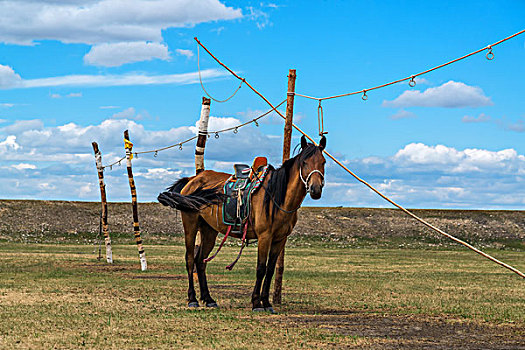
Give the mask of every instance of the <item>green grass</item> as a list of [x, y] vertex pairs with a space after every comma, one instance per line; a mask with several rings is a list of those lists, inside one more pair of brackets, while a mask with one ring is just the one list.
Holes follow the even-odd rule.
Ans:
[[[287, 248], [283, 304], [276, 307], [279, 315], [255, 314], [250, 311], [250, 294], [254, 284], [256, 247], [248, 247], [232, 273], [223, 268], [237, 255], [238, 247], [227, 246], [208, 267], [210, 290], [220, 306], [220, 310], [187, 310], [186, 305], [186, 282], [182, 244], [146, 246], [149, 270], [141, 273], [136, 248], [130, 244], [113, 246], [115, 262], [112, 266], [97, 260], [92, 245], [47, 245], [7, 243], [0, 246], [0, 348], [156, 348], [304, 348], [366, 346], [378, 342], [375, 337], [340, 331], [336, 323], [319, 322], [338, 315], [343, 320], [360, 315], [374, 317], [408, 315], [416, 317], [444, 317], [457, 322], [472, 322], [510, 328], [513, 333], [525, 327], [525, 281], [518, 276], [469, 251], [439, 249], [343, 248], [323, 242], [304, 243]], [[492, 250], [493, 255], [523, 271], [525, 267], [524, 251]]]

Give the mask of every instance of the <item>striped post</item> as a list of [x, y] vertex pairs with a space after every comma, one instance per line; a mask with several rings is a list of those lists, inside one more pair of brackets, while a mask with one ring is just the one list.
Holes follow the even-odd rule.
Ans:
[[[195, 150], [195, 163], [196, 175], [205, 170], [204, 161], [204, 153], [206, 144], [211, 102], [210, 98], [203, 97], [200, 117], [198, 129], [198, 137]], [[201, 234], [199, 230], [196, 237], [195, 256], [197, 256], [200, 250], [201, 240]]]
[[104, 178], [102, 162], [102, 156], [97, 143], [93, 142], [92, 144], [95, 156], [95, 160], [98, 174], [101, 197], [102, 212], [101, 216], [102, 226], [105, 242], [106, 252], [106, 259], [108, 263], [113, 263], [112, 255], [111, 240], [109, 235], [107, 215], [108, 214], [107, 205], [107, 199], [106, 195]]
[[126, 153], [127, 169], [128, 176], [132, 199], [133, 221], [133, 225], [135, 238], [139, 254], [141, 266], [141, 270], [143, 271], [147, 270], [147, 263], [145, 254], [140, 233], [139, 221], [138, 216], [138, 212], [137, 193], [132, 170], [132, 163], [131, 161], [133, 157], [132, 150], [133, 145], [130, 140], [128, 129], [124, 133], [124, 140]]

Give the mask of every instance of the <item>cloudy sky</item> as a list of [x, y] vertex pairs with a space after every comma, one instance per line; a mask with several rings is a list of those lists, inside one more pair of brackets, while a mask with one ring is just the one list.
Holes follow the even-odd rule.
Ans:
[[[123, 156], [122, 132], [128, 128], [137, 152], [173, 144], [195, 135], [203, 92], [198, 82], [196, 37], [276, 104], [286, 98], [288, 68], [297, 68], [296, 92], [322, 97], [364, 89], [414, 74], [486, 46], [525, 28], [525, 3], [521, 1], [495, 1], [429, 2], [415, 1], [279, 1], [157, 0], [0, 0], [0, 198], [82, 200], [97, 201], [99, 196], [91, 142], [98, 141], [106, 164]], [[488, 61], [483, 53], [421, 77], [414, 88], [405, 83], [370, 92], [366, 102], [355, 96], [323, 102], [329, 150], [355, 172], [404, 206], [422, 208], [525, 209], [525, 33], [494, 48], [495, 59]], [[230, 172], [233, 162], [249, 162], [255, 155], [267, 155], [275, 166], [280, 164], [283, 122], [271, 115], [257, 126], [251, 126], [210, 139], [206, 151], [206, 168]], [[194, 173], [193, 144], [189, 143], [181, 150], [176, 148], [153, 155], [142, 155], [133, 161], [140, 201], [154, 201], [158, 193], [177, 178]], [[329, 161], [326, 174], [327, 186], [321, 201], [307, 201], [305, 205], [390, 206]], [[268, 106], [244, 86], [232, 100], [221, 104], [212, 101], [210, 129], [214, 130], [242, 123], [266, 111]], [[239, 84], [202, 51], [200, 63], [206, 88], [218, 100], [229, 96]], [[109, 201], [128, 201], [130, 196], [124, 165], [105, 172]], [[296, 122], [313, 136], [317, 133], [317, 102], [296, 97]], [[299, 143], [299, 135], [294, 134], [293, 144]]]

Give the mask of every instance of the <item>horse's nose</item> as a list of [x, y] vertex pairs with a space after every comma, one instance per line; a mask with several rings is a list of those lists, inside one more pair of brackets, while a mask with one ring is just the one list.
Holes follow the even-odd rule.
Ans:
[[322, 190], [322, 186], [317, 184], [313, 184], [310, 188], [310, 195], [312, 199], [317, 200], [321, 198]]

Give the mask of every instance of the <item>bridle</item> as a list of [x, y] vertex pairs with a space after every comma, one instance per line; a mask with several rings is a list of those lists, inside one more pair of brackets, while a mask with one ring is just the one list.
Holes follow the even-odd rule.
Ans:
[[[321, 171], [316, 169], [310, 172], [306, 178], [306, 180], [305, 181], [302, 175], [302, 167], [300, 166], [299, 169], [300, 180], [304, 183], [307, 195], [310, 191], [310, 187], [308, 183], [308, 180], [309, 182], [311, 176], [315, 173], [319, 173], [322, 178], [322, 182], [321, 187], [324, 187], [325, 182], [324, 180], [324, 176]], [[292, 210], [286, 210], [279, 205], [276, 201], [272, 194], [270, 192], [270, 197], [275, 206], [281, 211], [288, 214], [296, 212], [300, 207], [301, 207], [302, 203], [306, 197], [304, 197], [298, 207]], [[253, 173], [260, 182], [261, 180], [257, 174], [257, 172], [252, 168]], [[267, 187], [261, 182], [262, 187], [267, 191]]]
[[307, 194], [310, 193], [310, 188], [309, 181], [311, 177], [314, 173], [318, 173], [321, 177], [322, 179], [321, 188], [324, 187], [325, 182], [323, 173], [319, 170], [315, 169], [310, 172], [306, 178], [306, 180], [303, 178], [302, 173], [302, 167], [299, 168], [299, 173], [301, 181], [302, 181], [305, 186], [306, 192]]

